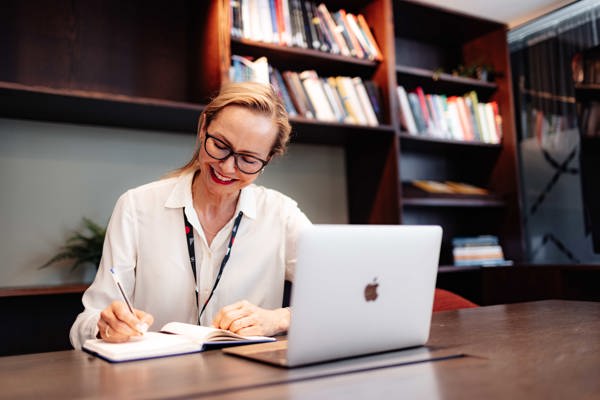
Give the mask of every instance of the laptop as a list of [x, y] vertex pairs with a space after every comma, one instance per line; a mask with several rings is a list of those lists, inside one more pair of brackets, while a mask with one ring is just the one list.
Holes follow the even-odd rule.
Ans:
[[282, 341], [222, 349], [225, 353], [284, 367], [292, 367], [424, 345], [429, 335], [442, 232], [438, 226], [379, 225], [315, 225], [300, 234], [297, 249], [297, 264], [291, 299], [292, 316], [286, 340]]

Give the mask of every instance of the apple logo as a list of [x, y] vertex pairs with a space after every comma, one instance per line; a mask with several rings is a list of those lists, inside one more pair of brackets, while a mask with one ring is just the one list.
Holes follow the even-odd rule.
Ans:
[[379, 284], [377, 283], [377, 279], [375, 276], [372, 283], [367, 284], [364, 290], [364, 295], [367, 302], [376, 300], [378, 296], [377, 289]]

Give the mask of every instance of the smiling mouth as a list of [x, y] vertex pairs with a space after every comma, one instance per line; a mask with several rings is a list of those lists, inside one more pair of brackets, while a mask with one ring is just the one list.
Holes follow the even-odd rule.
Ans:
[[235, 180], [236, 179], [229, 178], [218, 173], [215, 168], [211, 166], [210, 170], [211, 172], [211, 176], [215, 182], [224, 185], [228, 185], [234, 182]]

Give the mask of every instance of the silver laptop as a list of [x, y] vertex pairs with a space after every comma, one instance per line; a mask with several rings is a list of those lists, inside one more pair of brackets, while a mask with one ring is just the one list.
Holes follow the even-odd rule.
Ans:
[[291, 298], [292, 316], [286, 341], [228, 348], [223, 352], [281, 366], [290, 367], [423, 345], [428, 340], [442, 234], [440, 226], [377, 225], [315, 225], [299, 236], [296, 272]]

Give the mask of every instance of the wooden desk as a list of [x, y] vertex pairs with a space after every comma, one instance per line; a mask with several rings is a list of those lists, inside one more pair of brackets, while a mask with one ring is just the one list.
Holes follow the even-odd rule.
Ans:
[[[466, 357], [400, 366], [383, 367], [398, 356], [398, 352], [291, 370], [286, 370], [259, 364], [225, 355], [218, 351], [175, 357], [119, 364], [111, 364], [78, 351], [71, 351], [0, 357], [0, 398], [187, 398], [208, 396], [221, 399], [253, 398], [257, 399], [280, 398], [377, 398], [383, 396], [410, 398], [484, 398], [488, 399], [549, 398], [598, 398], [600, 391], [600, 303], [551, 300], [539, 302], [485, 307], [434, 314], [428, 349], [416, 349], [411, 352], [429, 351], [434, 355], [466, 353]], [[347, 372], [353, 368], [361, 371]]]

